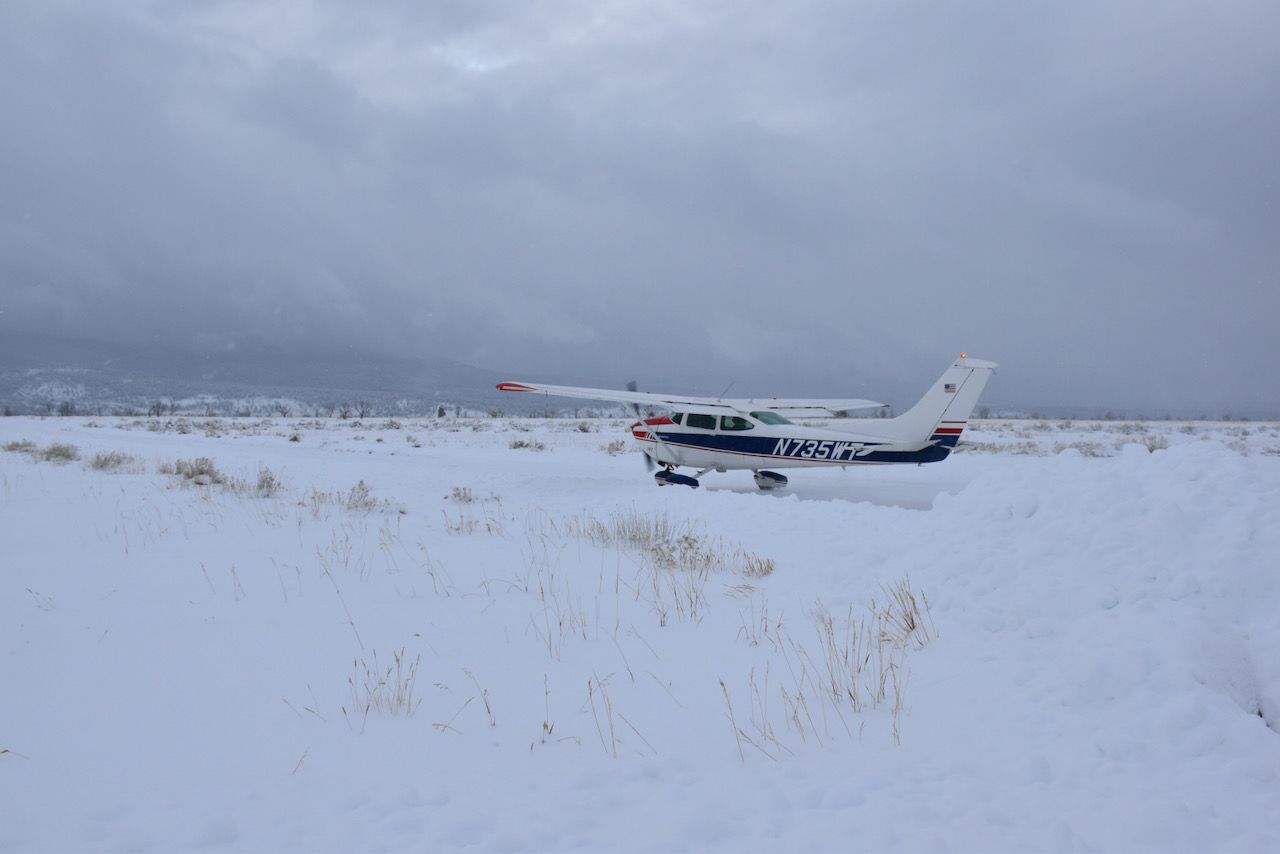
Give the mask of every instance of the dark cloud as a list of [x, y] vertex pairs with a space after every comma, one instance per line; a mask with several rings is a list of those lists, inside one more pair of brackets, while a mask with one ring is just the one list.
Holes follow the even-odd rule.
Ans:
[[881, 394], [919, 387], [960, 347], [1005, 364], [992, 395], [1011, 405], [1280, 409], [1260, 371], [1280, 355], [1271, 320], [1280, 310], [1280, 168], [1280, 60], [1273, 48], [1280, 15], [1275, 3], [1082, 3], [1056, 7], [1019, 3], [597, 4], [389, 3], [372, 10], [340, 3], [67, 3], [42, 0], [0, 6], [0, 310], [0, 335], [7, 328], [213, 350], [246, 343], [367, 348], [398, 357], [437, 352], [496, 369], [597, 381], [635, 375], [704, 392], [735, 379], [743, 390]]

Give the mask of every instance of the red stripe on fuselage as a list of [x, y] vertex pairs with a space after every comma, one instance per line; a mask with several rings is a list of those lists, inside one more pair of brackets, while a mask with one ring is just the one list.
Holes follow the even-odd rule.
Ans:
[[661, 416], [644, 419], [634, 423], [631, 427], [632, 434], [635, 438], [643, 440], [649, 440], [653, 434], [645, 427], [654, 427], [664, 425], [671, 425], [674, 423], [668, 416]]

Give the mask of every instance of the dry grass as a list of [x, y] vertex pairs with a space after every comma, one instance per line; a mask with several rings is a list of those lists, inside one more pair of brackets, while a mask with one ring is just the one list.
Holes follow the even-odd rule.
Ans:
[[709, 605], [707, 585], [713, 574], [728, 572], [744, 577], [761, 578], [775, 571], [773, 560], [725, 544], [718, 538], [709, 537], [700, 526], [690, 522], [675, 523], [665, 513], [647, 513], [634, 510], [616, 512], [604, 519], [582, 515], [557, 524], [543, 516], [532, 517], [527, 531], [535, 558], [528, 574], [514, 585], [526, 591], [538, 591], [546, 607], [541, 618], [552, 659], [558, 657], [558, 641], [570, 634], [579, 634], [584, 616], [565, 582], [559, 580], [554, 570], [542, 566], [551, 562], [542, 556], [557, 554], [565, 538], [580, 539], [602, 548], [614, 548], [628, 553], [634, 568], [631, 578], [615, 578], [615, 591], [620, 595], [624, 590], [635, 600], [646, 604], [661, 628], [675, 622], [700, 623]]
[[[906, 661], [909, 655], [937, 638], [927, 599], [906, 577], [883, 586], [884, 602], [873, 601], [860, 613], [851, 606], [839, 619], [819, 600], [812, 614], [816, 645], [795, 638], [779, 618], [770, 618], [767, 603], [752, 599], [750, 615], [744, 615], [739, 636], [755, 647], [766, 643], [782, 657], [786, 669], [774, 674], [767, 661], [763, 669], [753, 668], [747, 678], [748, 716], [734, 716], [726, 685], [722, 684], [731, 723], [740, 751], [745, 743], [773, 758], [792, 751], [782, 740], [788, 733], [804, 742], [814, 740], [821, 744], [838, 734], [861, 735], [868, 714], [887, 714], [894, 743], [900, 743], [907, 679]], [[781, 731], [774, 724], [778, 711], [784, 716]]]
[[352, 673], [347, 679], [351, 701], [351, 709], [344, 705], [340, 708], [350, 727], [353, 717], [359, 717], [362, 732], [370, 712], [397, 715], [412, 716], [422, 701], [415, 697], [416, 684], [420, 663], [420, 654], [409, 660], [404, 647], [392, 654], [393, 662], [384, 666], [379, 662], [376, 650], [371, 651], [370, 659], [360, 658], [353, 660]]
[[259, 471], [256, 484], [256, 489], [259, 495], [266, 497], [270, 497], [274, 496], [283, 490], [283, 486], [278, 478], [272, 470], [266, 466], [262, 466]]
[[742, 574], [749, 578], [762, 578], [771, 574], [776, 567], [773, 559], [764, 557], [751, 553], [743, 553]]
[[37, 448], [36, 444], [29, 440], [15, 440], [6, 443], [2, 446], [3, 450], [10, 452], [23, 453], [34, 453]]
[[192, 459], [179, 459], [172, 463], [162, 463], [158, 468], [159, 473], [177, 476], [185, 482], [200, 485], [223, 484], [226, 480], [225, 475], [220, 471], [209, 457], [200, 457]]
[[302, 504], [309, 507], [318, 518], [326, 507], [337, 507], [353, 512], [366, 513], [391, 511], [392, 507], [391, 501], [375, 497], [369, 485], [365, 481], [361, 480], [347, 491], [339, 491], [327, 492], [311, 488]]
[[690, 521], [674, 522], [666, 513], [645, 513], [632, 509], [614, 512], [604, 520], [590, 516], [572, 518], [561, 525], [553, 527], [558, 533], [591, 542], [599, 546], [625, 548], [638, 551], [649, 558], [655, 567], [671, 570], [677, 569], [702, 573], [728, 571], [749, 577], [764, 577], [773, 572], [775, 565], [772, 560], [739, 548], [728, 546], [720, 539], [711, 537], [698, 525]]
[[546, 445], [541, 440], [535, 439], [529, 439], [515, 438], [510, 441], [508, 447], [512, 449], [527, 449], [537, 451], [542, 451], [546, 449]]
[[48, 462], [66, 463], [80, 459], [79, 450], [75, 445], [54, 442], [38, 452], [38, 458]]
[[88, 462], [88, 467], [94, 470], [112, 473], [142, 473], [145, 469], [145, 465], [142, 460], [132, 455], [117, 451], [96, 453]]

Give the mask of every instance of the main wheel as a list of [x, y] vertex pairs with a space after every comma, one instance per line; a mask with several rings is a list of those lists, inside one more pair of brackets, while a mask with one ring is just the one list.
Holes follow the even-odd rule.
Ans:
[[783, 475], [775, 472], [761, 470], [752, 473], [757, 487], [763, 491], [768, 491], [785, 487], [789, 480]]

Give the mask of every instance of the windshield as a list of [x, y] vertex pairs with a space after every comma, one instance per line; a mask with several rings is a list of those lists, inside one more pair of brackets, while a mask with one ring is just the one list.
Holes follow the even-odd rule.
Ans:
[[767, 411], [750, 412], [751, 416], [762, 423], [768, 425], [782, 425], [793, 424], [789, 420], [773, 412]]

